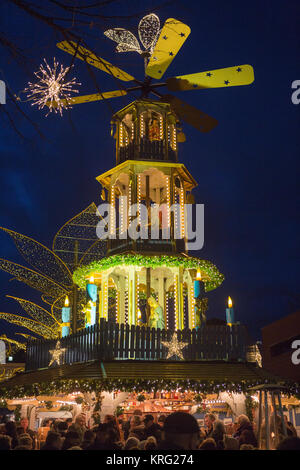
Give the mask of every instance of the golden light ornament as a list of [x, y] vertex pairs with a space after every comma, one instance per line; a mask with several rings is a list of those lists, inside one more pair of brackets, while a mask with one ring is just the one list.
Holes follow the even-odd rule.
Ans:
[[24, 89], [24, 91], [31, 102], [32, 106], [37, 105], [40, 110], [47, 106], [49, 110], [46, 116], [53, 111], [62, 115], [63, 109], [70, 108], [72, 103], [72, 93], [78, 93], [78, 89], [74, 88], [82, 83], [77, 82], [75, 77], [70, 80], [66, 80], [66, 76], [73, 66], [65, 67], [53, 58], [53, 68], [47, 62], [44, 58], [44, 64], [41, 64], [38, 71], [34, 73], [37, 82], [29, 82], [28, 87]]
[[184, 359], [182, 351], [188, 344], [180, 341], [178, 341], [177, 335], [178, 334], [174, 332], [172, 336], [172, 337], [171, 341], [162, 341], [163, 346], [164, 346], [169, 349], [168, 350], [166, 359], [168, 359], [172, 357], [172, 356], [176, 356], [183, 360]]
[[[153, 13], [145, 16], [140, 20], [138, 27], [138, 33], [141, 44], [143, 45], [146, 51], [152, 52], [157, 41], [160, 30], [160, 21], [157, 15]], [[104, 35], [118, 44], [116, 48], [116, 52], [125, 52], [134, 51], [140, 54], [144, 54], [137, 39], [135, 35], [129, 31], [123, 28], [114, 28], [105, 31]]]
[[59, 366], [61, 363], [61, 357], [67, 350], [67, 348], [61, 348], [60, 341], [57, 341], [56, 345], [54, 350], [49, 350], [49, 351], [52, 356], [52, 357], [49, 363], [49, 367], [56, 362]]

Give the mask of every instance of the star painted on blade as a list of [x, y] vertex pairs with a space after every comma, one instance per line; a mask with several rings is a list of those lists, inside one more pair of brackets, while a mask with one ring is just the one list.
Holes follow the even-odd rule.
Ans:
[[167, 349], [168, 347], [167, 359], [168, 359], [173, 356], [177, 356], [181, 359], [183, 360], [184, 358], [182, 353], [182, 349], [183, 349], [189, 344], [182, 342], [178, 341], [177, 337], [177, 333], [175, 332], [172, 337], [171, 341], [162, 341], [163, 347], [164, 345]]
[[169, 38], [167, 36], [163, 36], [163, 39], [166, 40]]
[[227, 85], [230, 83], [228, 82], [230, 81], [226, 80], [223, 82]]
[[237, 72], [241, 72], [242, 71], [241, 67], [239, 67], [236, 69]]
[[56, 362], [57, 362], [58, 365], [60, 365], [61, 359], [61, 355], [63, 355], [67, 349], [65, 348], [61, 348], [60, 343], [60, 341], [57, 341], [56, 345], [54, 350], [49, 350], [49, 352], [52, 356], [51, 360], [49, 364], [49, 367]]
[[205, 74], [207, 75], [205, 76], [211, 77], [212, 75], [213, 74], [209, 72]]
[[174, 55], [173, 52], [169, 52], [169, 56], [173, 56]]
[[185, 33], [182, 33], [181, 31], [180, 35], [181, 37], [185, 37]]

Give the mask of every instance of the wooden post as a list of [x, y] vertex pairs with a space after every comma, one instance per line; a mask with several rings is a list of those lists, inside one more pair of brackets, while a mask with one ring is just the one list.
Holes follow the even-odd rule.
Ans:
[[282, 425], [285, 438], [286, 436], [287, 438], [287, 430], [285, 422], [283, 413], [281, 399], [280, 392], [278, 389], [277, 393], [279, 406], [279, 413], [282, 421]]
[[275, 449], [279, 442], [279, 438], [278, 434], [277, 423], [276, 417], [277, 417], [276, 411], [275, 396], [273, 390], [271, 393], [272, 404], [273, 410], [273, 415], [274, 429], [275, 439], [274, 438], [275, 445]]
[[265, 421], [266, 439], [266, 449], [269, 450], [270, 450], [270, 432], [269, 419], [268, 400], [268, 392], [266, 389], [264, 392], [265, 414]]
[[260, 389], [259, 394], [259, 407], [258, 424], [258, 431], [257, 435], [258, 447], [259, 449], [261, 445], [261, 437], [262, 419], [262, 392]]
[[152, 268], [148, 267], [146, 269], [146, 297], [147, 301], [146, 306], [146, 317], [147, 325], [150, 315], [150, 305], [148, 304], [148, 300], [151, 294], [151, 269]]

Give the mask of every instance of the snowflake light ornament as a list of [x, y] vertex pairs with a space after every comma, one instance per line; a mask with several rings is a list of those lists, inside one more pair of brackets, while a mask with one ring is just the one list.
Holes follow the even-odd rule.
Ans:
[[143, 51], [141, 48], [138, 40], [133, 33], [123, 28], [116, 28], [110, 29], [104, 32], [104, 35], [110, 39], [118, 43], [116, 50], [118, 52], [122, 52], [135, 51], [144, 56], [148, 56], [152, 53], [160, 32], [160, 21], [157, 15], [152, 13], [145, 16], [140, 20], [138, 27], [138, 33], [140, 41], [145, 50]]
[[29, 82], [27, 87], [24, 91], [29, 99], [32, 103], [32, 105], [37, 105], [40, 110], [46, 106], [50, 109], [46, 116], [53, 111], [61, 115], [64, 108], [70, 108], [71, 98], [71, 93], [78, 93], [78, 90], [73, 86], [82, 85], [76, 81], [76, 77], [68, 81], [66, 79], [67, 74], [73, 66], [69, 67], [65, 67], [57, 62], [54, 57], [53, 67], [50, 67], [45, 58], [44, 61], [45, 64], [41, 64], [38, 71], [33, 74], [38, 80], [34, 83]]

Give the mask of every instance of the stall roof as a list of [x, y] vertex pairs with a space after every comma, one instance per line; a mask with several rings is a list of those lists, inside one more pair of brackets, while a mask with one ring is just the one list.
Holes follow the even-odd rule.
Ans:
[[101, 380], [105, 379], [150, 380], [159, 380], [161, 379], [173, 381], [180, 380], [190, 380], [202, 382], [214, 381], [215, 382], [231, 381], [236, 383], [243, 382], [259, 382], [263, 384], [265, 381], [275, 383], [281, 383], [285, 380], [277, 377], [258, 366], [254, 363], [232, 362], [218, 361], [192, 362], [153, 361], [126, 360], [122, 361], [112, 361], [108, 362], [94, 361], [88, 362], [36, 370], [36, 371], [20, 373], [8, 380], [0, 383], [0, 396], [2, 387], [9, 388], [32, 384], [36, 383], [40, 384], [62, 379], [82, 379]]

